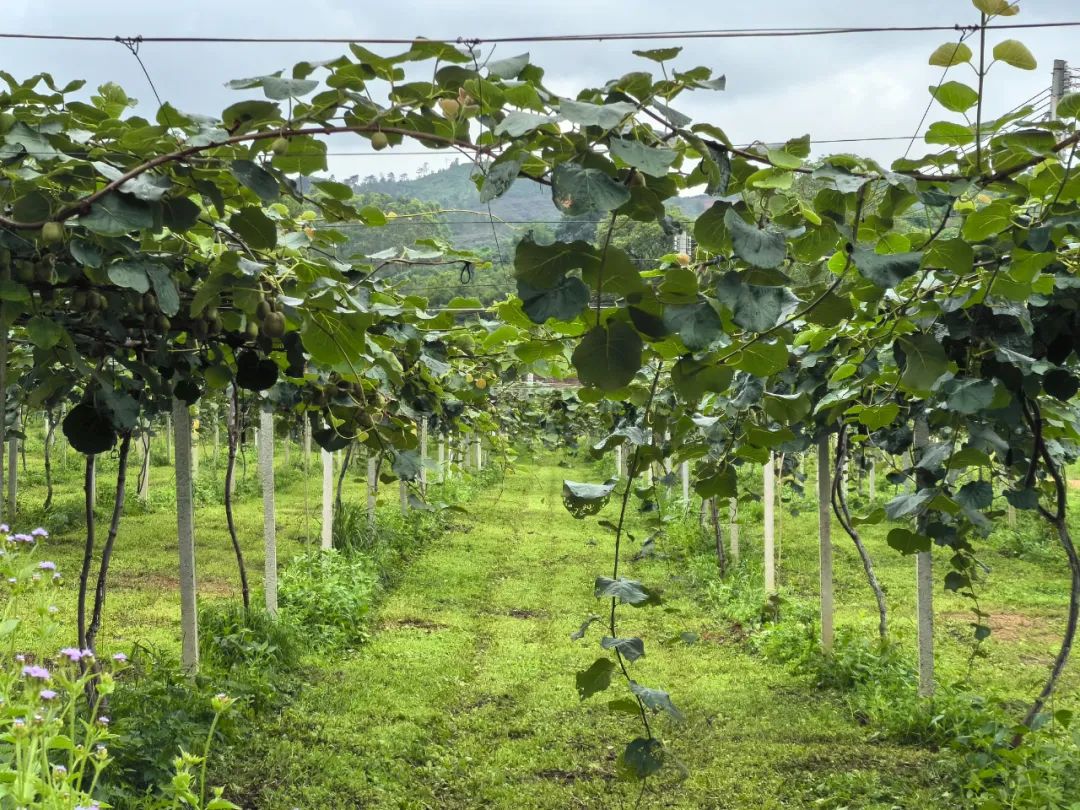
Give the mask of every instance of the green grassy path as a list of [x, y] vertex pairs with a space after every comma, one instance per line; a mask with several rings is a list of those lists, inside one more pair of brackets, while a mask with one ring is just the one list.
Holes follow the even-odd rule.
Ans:
[[[230, 795], [245, 807], [279, 810], [290, 808], [633, 808], [639, 788], [616, 779], [616, 753], [639, 732], [637, 719], [609, 711], [605, 702], [628, 694], [623, 681], [582, 703], [574, 689], [574, 675], [602, 655], [596, 626], [582, 642], [568, 638], [580, 619], [601, 607], [591, 595], [593, 577], [610, 570], [611, 542], [591, 521], [575, 522], [560, 503], [561, 480], [572, 472], [552, 466], [521, 466], [501, 486], [477, 498], [459, 527], [420, 555], [379, 609], [372, 641], [360, 651], [312, 660], [312, 679], [296, 702], [264, 730], [229, 754]], [[642, 806], [683, 808], [946, 807], [935, 784], [936, 757], [926, 751], [876, 742], [830, 697], [781, 669], [753, 658], [724, 638], [702, 607], [690, 600], [675, 564], [629, 562], [625, 574], [666, 590], [663, 606], [621, 609], [620, 636], [641, 635], [647, 656], [632, 665], [632, 675], [644, 685], [666, 689], [688, 718], [682, 725], [659, 717], [653, 727], [689, 772], [682, 780], [674, 767], [650, 782]], [[683, 630], [699, 634], [703, 641], [692, 646], [675, 640]]]

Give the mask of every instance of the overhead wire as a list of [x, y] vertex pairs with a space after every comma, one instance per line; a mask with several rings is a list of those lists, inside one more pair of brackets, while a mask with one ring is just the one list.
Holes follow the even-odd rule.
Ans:
[[[141, 43], [182, 44], [338, 44], [381, 45], [454, 44], [463, 46], [483, 44], [575, 43], [579, 42], [763, 38], [788, 38], [885, 33], [961, 32], [978, 30], [981, 26], [974, 24], [931, 25], [810, 27], [772, 27], [565, 34], [436, 38], [348, 37], [291, 36], [283, 37], [261, 36], [176, 36], [60, 34], [29, 32], [0, 32], [0, 39], [81, 42], [121, 42], [125, 40]], [[1064, 20], [1032, 23], [995, 23], [984, 26], [988, 30], [1018, 30], [1080, 27], [1080, 20]]]

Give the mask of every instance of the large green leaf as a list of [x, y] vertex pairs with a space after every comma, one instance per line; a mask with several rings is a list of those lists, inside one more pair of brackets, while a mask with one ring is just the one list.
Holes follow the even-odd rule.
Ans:
[[241, 183], [252, 191], [264, 202], [274, 202], [280, 197], [280, 188], [276, 178], [256, 163], [248, 160], [234, 160], [230, 167], [233, 174]]
[[973, 55], [970, 47], [961, 42], [945, 42], [933, 51], [929, 59], [929, 64], [933, 66], [948, 67], [970, 61]]
[[245, 243], [256, 250], [268, 250], [274, 248], [277, 243], [277, 225], [259, 208], [252, 206], [243, 208], [230, 217], [229, 223], [232, 228]]
[[745, 283], [736, 271], [728, 271], [717, 284], [716, 293], [717, 300], [732, 312], [732, 319], [739, 326], [749, 331], [763, 332], [776, 326], [780, 319], [794, 310], [801, 301], [787, 288], [771, 286], [761, 286]]
[[684, 715], [676, 708], [667, 692], [662, 690], [645, 687], [631, 680], [630, 685], [631, 690], [647, 708], [657, 711], [664, 711], [677, 721], [681, 722], [685, 719]]
[[549, 289], [557, 285], [569, 270], [594, 266], [599, 261], [595, 247], [589, 243], [581, 240], [570, 242], [556, 242], [550, 245], [540, 245], [528, 236], [520, 241], [515, 249], [514, 266], [514, 277], [535, 289]]
[[733, 207], [726, 210], [724, 218], [725, 225], [730, 234], [734, 251], [737, 256], [755, 267], [766, 268], [776, 267], [782, 263], [786, 255], [786, 244], [783, 234], [761, 229], [743, 219]]
[[627, 744], [619, 759], [619, 769], [627, 777], [639, 780], [645, 780], [662, 770], [664, 763], [664, 747], [662, 742], [655, 738], [638, 737]]
[[612, 154], [628, 165], [633, 167], [648, 175], [655, 177], [665, 177], [667, 173], [678, 154], [674, 149], [660, 146], [648, 146], [639, 141], [620, 138], [612, 138], [608, 145]]
[[559, 111], [560, 117], [570, 122], [583, 126], [597, 126], [604, 129], [612, 129], [617, 127], [625, 120], [633, 116], [637, 109], [636, 105], [626, 102], [614, 102], [604, 105], [576, 101], [568, 99], [562, 99], [559, 103]]
[[996, 44], [993, 49], [993, 56], [997, 60], [1024, 70], [1033, 70], [1037, 68], [1037, 61], [1029, 49], [1020, 41], [1013, 39], [1007, 39]]
[[732, 380], [733, 372], [730, 367], [702, 362], [688, 356], [680, 359], [672, 368], [671, 375], [672, 385], [681, 397], [689, 401], [699, 400], [705, 393], [712, 392], [720, 393], [727, 390]]
[[693, 351], [706, 349], [723, 336], [723, 324], [713, 305], [706, 300], [694, 304], [684, 305], [668, 305], [663, 310], [663, 323], [669, 331], [677, 333], [687, 348]]
[[931, 538], [902, 527], [897, 527], [890, 530], [886, 539], [888, 545], [905, 555], [909, 555], [921, 552], [931, 551], [932, 542]]
[[916, 252], [881, 254], [863, 248], [859, 248], [853, 251], [852, 258], [860, 274], [878, 286], [888, 289], [897, 286], [905, 279], [918, 272], [923, 254]]
[[518, 295], [522, 302], [522, 309], [532, 322], [543, 325], [549, 318], [566, 321], [571, 320], [580, 314], [588, 304], [590, 293], [586, 284], [576, 277], [564, 276], [553, 288], [541, 289], [532, 287], [522, 280], [517, 281]]
[[1012, 206], [1004, 200], [995, 200], [984, 207], [969, 214], [965, 220], [962, 229], [963, 237], [969, 241], [976, 242], [985, 240], [1009, 228], [1012, 222]]
[[170, 317], [176, 315], [179, 311], [180, 304], [179, 291], [175, 282], [168, 268], [163, 265], [155, 263], [147, 263], [146, 272], [158, 300], [158, 304], [162, 312]]
[[931, 86], [929, 89], [934, 98], [944, 107], [953, 112], [966, 112], [978, 102], [978, 92], [966, 84], [955, 81], [949, 81], [936, 86]]
[[562, 497], [565, 508], [578, 520], [599, 513], [607, 503], [615, 485], [615, 481], [610, 481], [603, 484], [595, 484], [563, 480]]
[[633, 328], [620, 321], [612, 321], [607, 325], [593, 328], [584, 337], [575, 349], [571, 359], [582, 383], [607, 391], [618, 389], [629, 384], [641, 367], [643, 346], [641, 338]]
[[637, 581], [624, 578], [613, 579], [604, 576], [596, 577], [594, 588], [594, 594], [596, 598], [615, 598], [621, 603], [637, 606], [658, 601], [657, 597]]
[[552, 195], [554, 203], [565, 215], [574, 216], [591, 211], [607, 212], [618, 208], [630, 200], [631, 194], [628, 188], [618, 182], [602, 170], [591, 168], [583, 168], [575, 164], [559, 164], [555, 169], [552, 176]]
[[100, 200], [92, 204], [89, 213], [78, 216], [78, 224], [95, 233], [105, 236], [120, 236], [134, 231], [153, 227], [154, 222], [153, 211], [148, 204], [133, 197], [113, 191]]
[[114, 262], [108, 268], [108, 276], [110, 281], [117, 286], [134, 290], [139, 293], [147, 293], [150, 288], [150, 280], [146, 270], [151, 263], [144, 260], [136, 260]]
[[788, 347], [783, 341], [774, 341], [770, 343], [763, 341], [758, 341], [742, 349], [731, 362], [733, 367], [759, 377], [767, 377], [788, 367], [789, 358]]
[[616, 650], [625, 658], [630, 662], [634, 662], [645, 655], [643, 639], [637, 638], [616, 638], [605, 636], [601, 639], [601, 646], [605, 649], [612, 649]]
[[58, 321], [41, 316], [34, 316], [27, 322], [26, 327], [27, 334], [33, 344], [40, 349], [51, 349], [59, 343], [64, 334], [64, 328]]
[[908, 390], [921, 393], [929, 391], [937, 380], [948, 370], [948, 359], [941, 344], [934, 336], [927, 334], [915, 334], [898, 338], [897, 345], [903, 353], [904, 367], [901, 378], [904, 385]]

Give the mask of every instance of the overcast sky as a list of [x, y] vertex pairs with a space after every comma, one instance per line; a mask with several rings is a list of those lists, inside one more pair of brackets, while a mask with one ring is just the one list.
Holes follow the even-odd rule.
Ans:
[[[122, 0], [0, 0], [0, 32], [167, 36], [425, 37], [434, 38], [791, 26], [945, 25], [978, 22], [970, 0], [758, 0], [748, 3], [689, 0], [548, 0], [540, 4], [495, 0], [458, 3], [417, 0], [372, 3], [343, 0], [262, 0], [256, 3], [225, 0], [185, 0], [181, 3]], [[778, 141], [809, 132], [815, 139], [907, 135], [914, 131], [941, 69], [928, 66], [927, 57], [937, 45], [956, 38], [947, 32], [846, 35], [808, 38], [699, 40], [687, 42], [677, 67], [705, 65], [728, 78], [726, 93], [693, 93], [694, 100], [675, 105], [682, 111], [723, 127], [734, 141]], [[147, 44], [139, 51], [163, 98], [186, 112], [214, 113], [258, 91], [230, 91], [223, 86], [228, 79], [266, 74], [304, 60], [325, 59], [344, 52], [344, 46], [256, 44]], [[60, 81], [84, 77], [91, 87], [112, 79], [141, 101], [140, 114], [153, 116], [154, 99], [134, 58], [120, 44], [0, 40], [0, 68], [20, 77], [47, 70]], [[619, 42], [497, 46], [495, 59], [529, 50], [533, 61], [546, 69], [549, 85], [564, 95], [651, 64], [631, 55], [630, 50], [678, 43]], [[991, 32], [988, 44], [1011, 36], [1024, 40], [1040, 62], [1037, 71], [1020, 71], [1000, 64], [992, 71], [987, 89], [989, 114], [999, 114], [1048, 87], [1053, 59], [1061, 57], [1080, 66], [1080, 28]], [[415, 171], [422, 162], [437, 167], [453, 158], [398, 155], [389, 150], [376, 154], [331, 158], [331, 170], [338, 175]], [[1021, 15], [1007, 20], [1026, 23], [1080, 19], [1080, 0], [1023, 0]], [[887, 162], [904, 151], [906, 142], [885, 142], [823, 147], [821, 151], [857, 151]], [[332, 152], [365, 152], [363, 139], [345, 136], [333, 141]], [[971, 69], [958, 66], [948, 77], [972, 82]], [[928, 122], [946, 116], [935, 107]], [[928, 150], [917, 142], [912, 154]]]

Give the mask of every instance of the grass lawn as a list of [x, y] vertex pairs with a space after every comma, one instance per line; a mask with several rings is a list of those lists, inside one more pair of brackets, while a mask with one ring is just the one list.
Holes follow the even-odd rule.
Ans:
[[[611, 573], [611, 539], [593, 520], [575, 521], [561, 504], [561, 480], [601, 480], [594, 465], [558, 466], [554, 460], [523, 461], [504, 478], [479, 490], [450, 531], [411, 561], [373, 614], [370, 641], [359, 650], [313, 650], [306, 656], [302, 690], [283, 711], [260, 722], [248, 738], [222, 752], [214, 770], [232, 799], [246, 808], [633, 808], [640, 788], [617, 778], [617, 753], [640, 731], [637, 717], [610, 711], [606, 703], [629, 694], [624, 681], [582, 702], [573, 677], [602, 655], [599, 624], [576, 643], [569, 636], [588, 614], [606, 609], [591, 595], [595, 576]], [[687, 721], [656, 717], [653, 728], [679, 763], [648, 782], [642, 806], [681, 808], [954, 808], [948, 775], [956, 765], [950, 754], [892, 742], [854, 717], [840, 693], [818, 689], [811, 676], [762, 657], [723, 616], [705, 539], [683, 526], [654, 558], [626, 562], [622, 574], [663, 590], [663, 605], [620, 609], [620, 635], [643, 637], [647, 656], [629, 666], [637, 682], [669, 691]], [[1000, 553], [1009, 543], [996, 537], [982, 558], [992, 571], [980, 589], [981, 608], [991, 614], [994, 633], [972, 665], [968, 601], [939, 589], [936, 597], [939, 676], [945, 683], [967, 677], [973, 689], [1020, 708], [1040, 687], [1064, 624], [1068, 580], [1062, 556], [1051, 544], [1020, 559]], [[150, 506], [144, 509], [132, 497], [119, 535], [101, 645], [106, 650], [128, 650], [134, 642], [178, 649], [179, 631], [172, 479], [159, 445]], [[68, 577], [61, 618], [73, 629], [74, 599], [82, 539], [78, 457], [62, 470], [52, 513], [43, 516], [39, 449], [31, 437], [28, 472], [21, 479], [19, 528], [42, 524], [54, 532], [46, 548]], [[221, 473], [204, 450], [196, 515], [199, 589], [203, 599], [238, 599], [239, 585], [219, 498]], [[779, 578], [783, 612], [816, 600], [816, 515], [809, 499], [796, 499], [781, 517]], [[288, 467], [278, 455], [279, 558], [283, 563], [318, 539], [319, 472], [316, 463], [306, 485], [296, 447]], [[901, 647], [914, 650], [914, 563], [885, 546], [883, 527], [866, 527], [865, 536], [890, 600], [892, 633]], [[871, 639], [876, 632], [876, 610], [853, 547], [835, 526], [838, 627]], [[262, 581], [261, 508], [252, 453], [235, 511], [252, 581]], [[742, 547], [751, 578], [760, 555], [760, 504], [743, 508]], [[105, 458], [99, 474], [99, 537], [105, 534], [115, 463]], [[1080, 677], [1068, 669], [1057, 705], [1075, 707]], [[345, 500], [361, 502], [359, 479], [350, 475]], [[396, 486], [388, 489], [382, 509], [397, 509]]]

